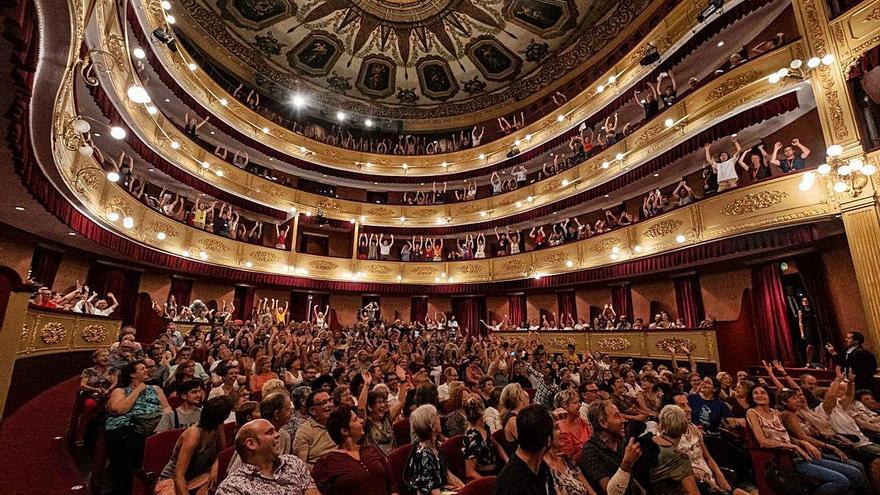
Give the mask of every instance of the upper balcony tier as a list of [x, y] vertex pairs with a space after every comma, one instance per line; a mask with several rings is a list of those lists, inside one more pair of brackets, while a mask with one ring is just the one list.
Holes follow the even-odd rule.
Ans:
[[[393, 156], [344, 150], [305, 138], [255, 113], [241, 103], [194, 64], [191, 56], [179, 45], [175, 52], [160, 46], [155, 48], [156, 54], [163, 65], [196, 101], [225, 123], [239, 130], [246, 136], [287, 155], [341, 170], [388, 176], [425, 177], [447, 175], [490, 166], [506, 159], [515, 141], [519, 141], [518, 151], [525, 153], [568, 131], [607, 105], [653, 70], [638, 63], [650, 42], [663, 53], [671, 53], [691, 37], [699, 26], [696, 19], [700, 9], [690, 4], [680, 4], [646, 36], [641, 44], [632, 50], [614, 66], [595, 78], [596, 84], [570, 99], [555, 112], [520, 129], [506, 138], [462, 151], [435, 155], [429, 157]], [[151, 2], [146, 10], [141, 4], [134, 4], [136, 14], [146, 33], [166, 26], [166, 14], [157, 2]], [[740, 2], [731, 2], [726, 8], [733, 9]], [[176, 25], [183, 26], [187, 22], [179, 19]], [[183, 18], [188, 15], [184, 12], [177, 16]], [[614, 80], [611, 85], [604, 81]], [[235, 61], [229, 56], [230, 64]]]

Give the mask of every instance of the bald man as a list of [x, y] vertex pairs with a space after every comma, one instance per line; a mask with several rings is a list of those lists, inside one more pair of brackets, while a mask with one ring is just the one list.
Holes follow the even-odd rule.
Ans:
[[235, 437], [235, 449], [243, 462], [238, 468], [231, 472], [218, 488], [216, 495], [320, 495], [305, 463], [295, 456], [282, 453], [280, 434], [272, 423], [264, 419], [256, 419], [242, 426]]

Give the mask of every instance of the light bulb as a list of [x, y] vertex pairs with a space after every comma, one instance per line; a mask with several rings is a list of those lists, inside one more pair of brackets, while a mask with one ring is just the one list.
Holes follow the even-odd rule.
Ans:
[[404, 163], [401, 165], [402, 169], [407, 170], [408, 168], [408, 164], [406, 163]]
[[821, 63], [826, 66], [827, 66], [831, 65], [834, 61], [834, 55], [832, 54], [827, 54], [821, 58]]
[[117, 172], [113, 171], [107, 173], [107, 180], [114, 183], [118, 182], [120, 178], [120, 176]]
[[115, 126], [110, 129], [110, 134], [112, 138], [119, 140], [125, 139], [127, 135], [127, 131], [121, 127]]
[[224, 171], [221, 169], [219, 169], [215, 171], [215, 174], [219, 177], [223, 177], [224, 175]]
[[784, 67], [780, 69], [775, 73], [781, 78], [787, 76], [789, 73], [789, 69], [786, 67]]
[[838, 156], [842, 154], [843, 150], [842, 146], [836, 144], [828, 147], [826, 151], [827, 156], [834, 157]]
[[93, 147], [87, 144], [85, 144], [79, 147], [79, 153], [83, 156], [90, 157], [93, 155], [94, 151]]
[[204, 251], [200, 251], [199, 256], [202, 260], [206, 260], [208, 257], [207, 253]]
[[862, 170], [864, 166], [864, 162], [859, 158], [852, 158], [854, 159], [850, 160], [849, 165], [850, 169], [854, 171], [860, 171]]
[[680, 244], [685, 242], [686, 241], [686, 237], [682, 234], [680, 234], [676, 236], [675, 241]]
[[264, 127], [263, 126], [262, 131], [264, 134], [269, 134], [270, 130], [268, 127]]
[[670, 127], [672, 127], [674, 124], [674, 120], [671, 118], [667, 118], [666, 120], [665, 118], [664, 124], [667, 128]]
[[844, 164], [844, 165], [839, 166], [837, 169], [838, 174], [842, 176], [846, 176], [850, 175], [851, 171], [851, 169], [849, 165]]
[[567, 261], [566, 262], [566, 266], [570, 268], [573, 267], [574, 264], [573, 261], [569, 260]]
[[165, 10], [169, 10], [172, 8], [171, 3], [167, 0], [162, 0], [161, 5], [161, 7]]
[[109, 212], [107, 215], [108, 220], [109, 220], [112, 222], [114, 222], [118, 220], [119, 218], [119, 214], [116, 212]]
[[840, 193], [845, 192], [847, 191], [849, 187], [845, 182], [841, 181], [836, 181], [833, 187], [836, 192]]
[[89, 122], [83, 119], [76, 119], [73, 124], [74, 130], [81, 134], [86, 133], [90, 131], [90, 126]]
[[337, 120], [342, 121], [343, 121], [346, 119], [346, 115], [345, 113], [341, 111], [337, 111], [336, 116]]
[[166, 18], [167, 23], [170, 24], [175, 24], [176, 22], [176, 18], [172, 15], [167, 15]]
[[228, 104], [228, 100], [225, 98], [221, 98], [219, 101], [219, 103], [223, 106], [227, 106]]
[[158, 111], [156, 107], [155, 106], [149, 105], [148, 107], [147, 105], [147, 110], [150, 115], [155, 115]]
[[617, 76], [613, 75], [608, 78], [608, 84], [614, 84], [616, 81], [616, 77]]
[[798, 59], [793, 59], [795, 60], [792, 60], [789, 66], [792, 70], [797, 70], [801, 67], [803, 63], [802, 60]]
[[602, 93], [604, 91], [604, 87], [603, 85], [599, 85], [596, 90], [598, 94], [599, 93]]
[[568, 179], [563, 179], [561, 182], [561, 183], [563, 187], [568, 186], [570, 182], [569, 181]]
[[813, 57], [809, 59], [808, 58], [807, 64], [808, 68], [812, 69], [817, 67], [820, 65], [821, 61], [818, 57]]
[[514, 141], [514, 145], [517, 146], [521, 145], [520, 144], [520, 139], [519, 141], [518, 139]]
[[532, 139], [532, 135], [530, 134], [526, 134], [525, 139], [526, 141], [530, 141]]
[[175, 150], [180, 148], [180, 143], [177, 141], [172, 141], [170, 145], [172, 149], [176, 149]]
[[604, 170], [605, 169], [609, 168], [610, 164], [608, 163], [610, 162], [604, 161], [601, 166]]
[[773, 84], [777, 83], [781, 80], [780, 76], [776, 73], [774, 73], [767, 77], [769, 83]]
[[302, 108], [305, 104], [305, 99], [302, 95], [298, 94], [294, 94], [292, 98], [291, 97], [291, 101], [295, 108]]
[[190, 255], [190, 251], [186, 249], [184, 249], [181, 254], [185, 257], [189, 257]]
[[147, 56], [146, 55], [145, 51], [141, 48], [136, 46], [133, 50], [133, 54], [135, 58], [139, 59], [143, 59]]
[[870, 176], [874, 174], [877, 170], [875, 165], [870, 164], [865, 164], [862, 169], [861, 173], [866, 176]]
[[612, 249], [612, 253], [619, 253], [620, 251], [620, 250], [619, 246], [613, 246]]
[[123, 219], [123, 227], [127, 229], [130, 229], [134, 227], [134, 219], [128, 216]]
[[164, 232], [158, 232], [157, 235], [157, 239], [161, 241], [161, 240], [165, 240], [167, 238], [167, 234]]
[[211, 166], [209, 162], [205, 161], [204, 160], [201, 164], [202, 168], [208, 169]]
[[557, 118], [557, 122], [561, 122], [564, 121], [564, 116], [562, 115], [558, 115]]
[[191, 62], [189, 63], [188, 64], [188, 69], [193, 72], [197, 70], [198, 68], [197, 64]]
[[817, 172], [821, 175], [826, 175], [831, 172], [831, 166], [827, 164], [823, 163], [817, 168]]
[[485, 217], [487, 216], [487, 212], [485, 211], [480, 211], [479, 213], [481, 217]]
[[485, 159], [485, 154], [481, 153], [478, 158], [481, 160]]
[[366, 119], [364, 123], [366, 127], [372, 127], [373, 125], [373, 121], [370, 119]]
[[253, 265], [251, 261], [247, 261], [245, 264], [246, 269], [247, 268], [251, 268]]
[[615, 156], [615, 160], [622, 161], [624, 157], [624, 154], [622, 153], [617, 153]]
[[633, 251], [637, 253], [641, 253], [642, 252], [642, 248], [640, 245], [636, 245], [635, 247], [634, 245]]
[[724, 46], [725, 42], [722, 40], [718, 42], [716, 46], [719, 47], [719, 48]]
[[806, 192], [811, 189], [813, 184], [812, 182], [803, 182], [798, 185], [800, 191]]

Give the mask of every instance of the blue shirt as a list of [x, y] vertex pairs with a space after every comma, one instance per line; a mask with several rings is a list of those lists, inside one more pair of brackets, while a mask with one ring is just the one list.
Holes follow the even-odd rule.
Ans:
[[698, 394], [694, 394], [687, 397], [692, 410], [692, 422], [696, 425], [702, 425], [706, 431], [715, 432], [719, 430], [722, 420], [733, 416], [728, 405], [717, 397], [709, 400], [704, 399]]

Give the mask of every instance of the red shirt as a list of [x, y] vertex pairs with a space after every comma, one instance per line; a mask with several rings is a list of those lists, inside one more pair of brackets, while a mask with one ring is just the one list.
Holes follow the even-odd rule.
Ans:
[[385, 457], [376, 447], [367, 446], [360, 449], [360, 462], [345, 453], [333, 451], [324, 455], [315, 463], [312, 476], [320, 492], [324, 495], [386, 495], [396, 491], [393, 482], [389, 466]]

